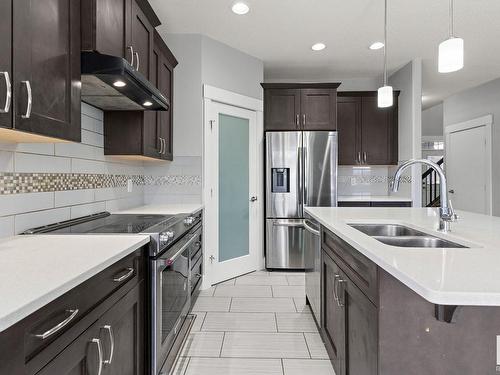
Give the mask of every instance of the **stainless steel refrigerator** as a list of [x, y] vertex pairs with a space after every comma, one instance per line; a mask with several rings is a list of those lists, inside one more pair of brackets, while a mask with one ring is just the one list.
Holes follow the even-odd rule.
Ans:
[[304, 269], [304, 210], [305, 206], [337, 206], [337, 132], [321, 131], [302, 131], [298, 132], [266, 132], [266, 267], [272, 269]]

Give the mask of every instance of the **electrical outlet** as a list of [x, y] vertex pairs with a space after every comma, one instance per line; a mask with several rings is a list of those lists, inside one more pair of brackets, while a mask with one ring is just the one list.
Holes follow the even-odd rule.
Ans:
[[353, 176], [350, 178], [351, 186], [353, 186], [357, 185], [356, 177]]
[[128, 193], [132, 193], [133, 189], [133, 181], [130, 179], [128, 179], [127, 182], [127, 189]]

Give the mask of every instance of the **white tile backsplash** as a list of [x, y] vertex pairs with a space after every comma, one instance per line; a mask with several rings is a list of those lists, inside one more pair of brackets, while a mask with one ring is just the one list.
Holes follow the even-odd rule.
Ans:
[[5, 151], [0, 151], [0, 170], [6, 172], [13, 172], [14, 168], [14, 154], [13, 152]]
[[346, 196], [355, 195], [389, 195], [389, 190], [388, 186], [389, 166], [368, 166], [364, 167], [348, 166], [340, 166], [338, 170], [338, 195]]
[[20, 214], [22, 213], [49, 209], [54, 207], [54, 192], [45, 192], [43, 193], [15, 194], [16, 195], [0, 195], [0, 216], [4, 216]]
[[7, 217], [0, 217], [0, 238], [2, 237], [6, 237], [14, 235], [15, 232], [14, 227], [14, 216], [9, 216]]
[[17, 215], [15, 217], [15, 232], [20, 233], [28, 229], [70, 219], [70, 208], [58, 208], [54, 209], [41, 211]]
[[55, 191], [55, 207], [61, 207], [77, 205], [81, 204], [90, 203], [95, 201], [95, 189], [83, 189], [85, 190], [62, 191]]
[[67, 173], [71, 172], [71, 159], [61, 157], [15, 152], [15, 172], [22, 173], [36, 172], [41, 173]]

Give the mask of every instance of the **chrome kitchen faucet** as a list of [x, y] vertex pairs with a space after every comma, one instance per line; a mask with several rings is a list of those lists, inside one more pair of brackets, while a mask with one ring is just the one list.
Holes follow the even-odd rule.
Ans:
[[448, 198], [447, 182], [446, 177], [441, 167], [432, 161], [424, 159], [412, 159], [399, 166], [394, 176], [394, 181], [392, 187], [393, 192], [397, 192], [399, 189], [400, 181], [403, 171], [412, 165], [417, 164], [424, 164], [435, 170], [439, 176], [440, 182], [440, 210], [439, 208], [440, 217], [439, 230], [443, 232], [447, 232], [451, 231], [451, 223], [456, 221], [458, 218], [454, 210], [451, 202]]

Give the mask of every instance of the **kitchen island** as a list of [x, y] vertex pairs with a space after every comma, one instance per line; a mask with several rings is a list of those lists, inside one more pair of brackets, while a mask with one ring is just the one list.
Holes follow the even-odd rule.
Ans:
[[[439, 217], [437, 209], [415, 208], [306, 208], [306, 212], [321, 224], [321, 297], [321, 331], [337, 374], [353, 373], [357, 375], [372, 374], [394, 375], [398, 374], [495, 374], [497, 370], [497, 337], [500, 333], [500, 218], [459, 211], [461, 219], [453, 224], [452, 232], [444, 234], [437, 231]], [[465, 246], [461, 248], [400, 247], [388, 245], [354, 228], [351, 224], [396, 224]]]

